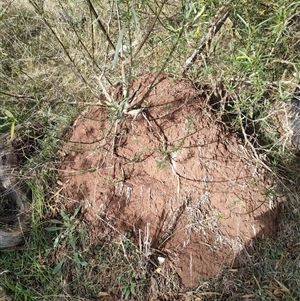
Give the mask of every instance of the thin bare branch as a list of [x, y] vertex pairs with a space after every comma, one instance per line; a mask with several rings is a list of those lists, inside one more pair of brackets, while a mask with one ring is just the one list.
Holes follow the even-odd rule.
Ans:
[[141, 50], [144, 45], [148, 39], [157, 21], [162, 10], [164, 5], [166, 4], [167, 0], [164, 0], [160, 6], [154, 20], [153, 21], [151, 25], [144, 38], [138, 47], [134, 55], [135, 58]]
[[209, 31], [201, 40], [198, 48], [194, 50], [193, 54], [186, 60], [185, 65], [183, 69], [183, 74], [185, 74], [191, 66], [196, 60], [199, 55], [207, 45], [209, 45], [216, 34], [220, 29], [223, 25], [227, 18], [228, 18], [230, 11], [227, 11], [209, 30]]
[[100, 18], [97, 13], [91, 1], [92, 0], [86, 0], [88, 4], [91, 11], [96, 19], [99, 26], [101, 30], [104, 34], [108, 42], [115, 51], [115, 47], [110, 38], [105, 28], [100, 19]]

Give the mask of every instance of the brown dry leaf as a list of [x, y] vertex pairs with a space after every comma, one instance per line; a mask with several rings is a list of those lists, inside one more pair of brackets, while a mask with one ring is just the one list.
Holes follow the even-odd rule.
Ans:
[[199, 296], [215, 296], [213, 295], [218, 296], [219, 296], [222, 294], [215, 292], [203, 292], [196, 294]]
[[267, 290], [266, 291], [265, 290], [266, 294], [272, 298], [272, 300], [279, 301], [279, 300], [271, 291]]
[[285, 293], [290, 294], [290, 290], [284, 285], [282, 283], [275, 279], [275, 280], [278, 284], [280, 287], [280, 289], [276, 289], [274, 292], [275, 296], [276, 295], [275, 291], [277, 292], [278, 290], [279, 294]]
[[110, 294], [105, 292], [99, 292], [98, 295], [98, 297], [101, 297], [110, 296]]

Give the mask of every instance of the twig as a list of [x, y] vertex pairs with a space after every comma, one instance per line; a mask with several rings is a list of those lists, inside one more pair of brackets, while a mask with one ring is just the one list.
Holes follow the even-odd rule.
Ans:
[[134, 52], [134, 56], [135, 58], [140, 51], [144, 45], [145, 43], [148, 39], [156, 23], [163, 8], [163, 7], [167, 1], [168, 0], [164, 0], [160, 6], [158, 11], [155, 17], [155, 18], [152, 23], [143, 40], [138, 47], [135, 53]]
[[[35, 100], [34, 96], [18, 95], [9, 93], [5, 91], [0, 90], [0, 94], [1, 94], [11, 97], [19, 99], [25, 99], [33, 101], [35, 101]], [[18, 99], [17, 101], [19, 101]]]
[[72, 64], [72, 68], [71, 68], [75, 75], [79, 77], [84, 83], [85, 85], [89, 87], [89, 85], [85, 78], [82, 75], [78, 69], [77, 65], [76, 67], [75, 59], [72, 58], [70, 53], [67, 48], [62, 41], [59, 36], [51, 25], [47, 18], [46, 18], [42, 8], [37, 5], [37, 3], [32, 0], [29, 1], [29, 2], [33, 7], [38, 15], [40, 17], [51, 32], [61, 47], [68, 59], [71, 63]]
[[223, 25], [227, 18], [228, 18], [230, 11], [227, 11], [209, 30], [209, 31], [201, 40], [198, 48], [194, 50], [193, 54], [186, 60], [185, 65], [183, 69], [183, 73], [184, 75], [195, 61], [199, 55], [203, 50], [206, 46], [210, 44], [213, 38]]
[[87, 0], [87, 2], [91, 11], [96, 19], [99, 26], [101, 30], [104, 34], [107, 40], [114, 50], [115, 50], [115, 47], [110, 38], [107, 32], [98, 15], [91, 1], [89, 0]]

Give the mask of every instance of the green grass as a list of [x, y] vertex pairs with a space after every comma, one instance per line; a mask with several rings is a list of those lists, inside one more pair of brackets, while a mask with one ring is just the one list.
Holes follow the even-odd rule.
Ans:
[[[220, 295], [202, 295], [203, 300], [241, 300], [248, 295], [250, 300], [294, 300], [300, 299], [299, 250], [300, 233], [299, 192], [299, 160], [278, 142], [279, 134], [269, 113], [273, 104], [289, 99], [299, 78], [300, 61], [298, 56], [300, 35], [299, 18], [300, 1], [247, 1], [120, 1], [116, 2], [78, 1], [46, 1], [43, 7], [41, 1], [23, 1], [1, 4], [0, 13], [1, 46], [0, 51], [0, 133], [10, 132], [13, 136], [15, 125], [23, 126], [33, 121], [41, 124], [42, 132], [36, 137], [38, 144], [36, 150], [24, 167], [24, 177], [33, 194], [30, 228], [26, 242], [22, 248], [14, 250], [0, 250], [0, 284], [14, 300], [77, 300], [99, 298], [105, 300], [105, 294], [136, 300], [148, 299], [150, 276], [156, 265], [146, 260], [130, 238], [124, 237], [120, 240], [104, 240], [94, 247], [87, 242], [88, 226], [82, 220], [79, 211], [70, 224], [67, 220], [74, 212], [56, 215], [62, 223], [63, 232], [45, 230], [51, 226], [53, 204], [51, 197], [56, 191], [56, 163], [59, 159], [59, 151], [74, 120], [95, 98], [112, 84], [121, 82], [126, 89], [130, 81], [145, 72], [167, 72], [181, 78], [185, 61], [198, 46], [200, 40], [219, 17], [229, 9], [230, 13], [224, 25], [212, 40], [210, 47], [206, 47], [186, 75], [199, 87], [208, 86], [219, 92], [226, 90], [231, 101], [222, 103], [222, 115], [231, 117], [226, 124], [254, 147], [258, 155], [266, 155], [264, 163], [274, 171], [274, 193], [286, 195], [279, 222], [279, 239], [253, 242], [253, 254], [247, 254], [245, 268], [239, 273], [228, 271], [210, 282], [199, 282], [199, 290], [194, 291], [195, 296], [201, 292], [216, 292]], [[110, 108], [112, 122], [122, 116], [124, 108], [122, 103], [107, 102], [102, 105]], [[69, 240], [61, 240], [54, 247], [54, 242], [59, 233], [67, 233]], [[90, 2], [106, 30], [106, 35], [95, 18]], [[64, 264], [53, 273], [53, 269], [64, 259]], [[117, 52], [108, 42], [108, 35]]]

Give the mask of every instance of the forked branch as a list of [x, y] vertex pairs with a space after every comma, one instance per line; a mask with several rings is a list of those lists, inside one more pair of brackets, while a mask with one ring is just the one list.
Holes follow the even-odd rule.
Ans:
[[108, 42], [115, 51], [115, 47], [110, 38], [107, 32], [98, 15], [91, 1], [92, 0], [87, 0], [87, 2], [91, 11], [96, 19], [99, 27], [100, 27], [101, 30], [104, 34]]

